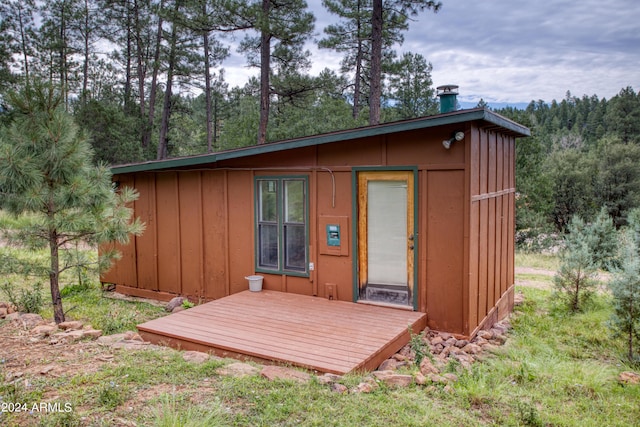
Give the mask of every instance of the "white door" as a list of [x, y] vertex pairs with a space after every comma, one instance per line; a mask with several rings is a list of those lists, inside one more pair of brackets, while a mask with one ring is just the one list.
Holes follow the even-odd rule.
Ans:
[[386, 171], [374, 172], [368, 171], [358, 173], [359, 227], [358, 249], [359, 263], [359, 299], [403, 305], [412, 305], [414, 244], [414, 218], [413, 171]]

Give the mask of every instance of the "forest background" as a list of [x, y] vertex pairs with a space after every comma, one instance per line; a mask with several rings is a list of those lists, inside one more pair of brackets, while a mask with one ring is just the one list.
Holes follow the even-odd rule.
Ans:
[[[318, 48], [335, 50], [343, 55], [339, 72], [328, 68], [315, 75], [309, 74], [311, 57], [304, 44], [312, 39], [314, 17], [303, 0], [216, 1], [196, 0], [8, 0], [0, 5], [0, 124], [11, 122], [11, 112], [4, 104], [7, 94], [37, 79], [51, 83], [62, 92], [66, 109], [91, 139], [96, 163], [117, 164], [219, 151], [285, 139], [434, 114], [439, 110], [431, 77], [432, 65], [422, 53], [396, 52], [414, 15], [425, 10], [438, 11], [441, 2], [397, 0], [323, 0], [323, 5], [336, 19], [319, 37]], [[574, 214], [591, 221], [604, 205], [617, 228], [626, 225], [628, 211], [640, 205], [640, 95], [629, 85], [609, 100], [592, 95], [574, 96], [570, 92], [560, 101], [532, 100], [525, 109], [503, 108], [495, 111], [532, 129], [532, 137], [517, 141], [517, 237], [519, 246], [535, 250], [552, 244], [544, 238], [566, 230]], [[259, 72], [242, 86], [229, 87], [225, 79], [224, 63], [233, 43]]]

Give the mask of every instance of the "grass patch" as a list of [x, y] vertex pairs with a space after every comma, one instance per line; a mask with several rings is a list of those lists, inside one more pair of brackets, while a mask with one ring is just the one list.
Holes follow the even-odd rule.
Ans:
[[[113, 334], [135, 329], [136, 325], [166, 314], [163, 308], [142, 302], [134, 302], [108, 298], [109, 294], [102, 291], [98, 283], [94, 282], [84, 290], [74, 290], [63, 297], [63, 304], [69, 319], [81, 320], [90, 323], [94, 328], [102, 330], [105, 335]], [[50, 308], [42, 313], [52, 318], [52, 312]]]
[[515, 262], [516, 266], [534, 268], [557, 271], [559, 267], [559, 260], [556, 255], [536, 253], [532, 253], [521, 251], [516, 251], [515, 258]]
[[172, 393], [160, 396], [159, 403], [154, 412], [153, 419], [153, 425], [157, 427], [176, 427], [174, 426], [192, 427], [229, 425], [231, 418], [228, 412], [219, 398], [215, 398], [209, 401], [206, 407], [201, 407], [193, 404], [184, 395], [178, 396]]
[[[68, 320], [81, 320], [91, 324], [94, 328], [102, 330], [104, 334], [111, 334], [135, 329], [135, 325], [165, 314], [162, 308], [147, 303], [125, 301], [108, 298], [108, 294], [101, 290], [97, 272], [89, 270], [78, 271], [72, 268], [63, 272], [60, 278], [61, 292], [65, 314]], [[49, 260], [49, 254], [47, 249], [33, 251], [8, 247], [0, 247], [0, 256], [21, 264], [30, 265], [29, 274], [5, 274], [0, 277], [0, 300], [12, 301], [23, 311], [39, 312], [44, 318], [52, 318], [51, 297], [47, 277], [42, 277], [42, 272], [46, 271]], [[93, 250], [81, 250], [83, 258], [97, 260], [97, 252]]]
[[[457, 387], [470, 389], [465, 393], [475, 402], [497, 398], [507, 408], [510, 415], [501, 420], [510, 425], [633, 425], [640, 415], [640, 409], [632, 402], [639, 395], [638, 387], [622, 387], [616, 380], [618, 373], [623, 370], [632, 368], [622, 360], [624, 353], [619, 343], [613, 341], [604, 321], [611, 312], [604, 295], [597, 296], [595, 305], [588, 311], [574, 315], [562, 314], [554, 310], [551, 291], [524, 288], [525, 301], [512, 321], [514, 327], [511, 333], [511, 339], [498, 355], [473, 367], [475, 381], [460, 382]], [[497, 389], [499, 398], [492, 393]]]

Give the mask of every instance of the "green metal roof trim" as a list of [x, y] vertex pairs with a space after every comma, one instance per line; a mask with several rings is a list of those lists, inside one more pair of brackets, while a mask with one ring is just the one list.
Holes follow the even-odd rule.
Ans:
[[113, 174], [117, 174], [170, 169], [209, 164], [224, 160], [244, 157], [330, 143], [413, 130], [481, 120], [500, 127], [506, 132], [521, 137], [531, 136], [530, 129], [484, 108], [477, 109], [461, 110], [453, 112], [403, 121], [352, 129], [276, 142], [209, 154], [113, 166], [111, 170]]

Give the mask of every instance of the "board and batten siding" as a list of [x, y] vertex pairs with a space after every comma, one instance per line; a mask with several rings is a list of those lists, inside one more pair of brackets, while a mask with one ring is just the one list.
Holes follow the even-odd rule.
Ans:
[[503, 317], [513, 304], [515, 226], [515, 137], [484, 128], [474, 128], [472, 137], [478, 142], [469, 146], [470, 198], [469, 218], [468, 311], [468, 334], [472, 333], [481, 326], [494, 322]]
[[[140, 173], [116, 177], [122, 185], [132, 186], [139, 192], [139, 199], [133, 203], [135, 214], [147, 225], [143, 235], [131, 239], [128, 245], [117, 245], [123, 256], [111, 270], [103, 274], [102, 281], [115, 284], [128, 294], [161, 299], [167, 299], [178, 294], [204, 300], [216, 299], [244, 289], [246, 281], [231, 282], [229, 277], [242, 277], [253, 268], [252, 248], [245, 245], [243, 239], [229, 239], [230, 235], [251, 233], [251, 227], [245, 226], [253, 222], [251, 198], [247, 196], [247, 188], [252, 185], [252, 174], [248, 172], [235, 172], [233, 181], [228, 179], [228, 172], [211, 170], [149, 173]], [[233, 208], [234, 221], [229, 221], [228, 208]], [[235, 262], [230, 263], [231, 256]]]

